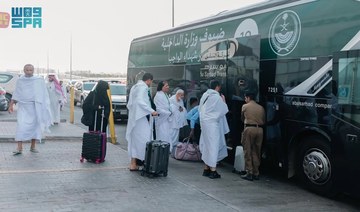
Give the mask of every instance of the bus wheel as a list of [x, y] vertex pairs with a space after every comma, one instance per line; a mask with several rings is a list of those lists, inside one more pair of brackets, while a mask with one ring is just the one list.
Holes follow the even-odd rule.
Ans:
[[314, 136], [307, 139], [301, 144], [297, 160], [297, 175], [302, 183], [309, 189], [313, 191], [322, 195], [331, 196], [336, 194], [334, 187], [334, 176], [331, 155], [330, 146], [322, 139], [318, 137]]

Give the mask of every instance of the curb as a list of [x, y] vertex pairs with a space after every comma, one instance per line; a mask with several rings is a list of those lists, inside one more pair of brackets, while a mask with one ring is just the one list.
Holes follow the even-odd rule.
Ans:
[[[82, 137], [72, 136], [67, 137], [59, 136], [48, 136], [50, 137], [46, 137], [42, 139], [42, 142], [49, 141], [77, 141], [82, 140]], [[13, 142], [15, 142], [15, 138], [11, 138], [7, 137], [1, 138], [0, 136], [0, 143]], [[23, 141], [26, 142], [28, 141]]]
[[18, 120], [14, 119], [1, 119], [0, 122], [15, 122]]
[[[15, 122], [18, 120], [16, 119], [1, 119], [0, 122]], [[65, 119], [60, 119], [60, 123], [63, 123], [68, 121]]]

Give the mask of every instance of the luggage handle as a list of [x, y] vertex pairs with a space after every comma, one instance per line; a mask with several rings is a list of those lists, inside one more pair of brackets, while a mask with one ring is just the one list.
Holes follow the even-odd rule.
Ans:
[[[104, 106], [99, 106], [99, 109], [102, 109], [101, 120], [101, 125], [100, 132], [102, 132], [104, 119]], [[94, 129], [95, 132], [96, 130], [96, 128], [97, 124], [96, 126], [97, 116], [97, 108], [95, 111]]]
[[149, 117], [150, 129], [151, 129], [150, 132], [150, 140], [156, 140], [156, 131], [154, 136], [154, 132], [155, 120], [154, 116], [151, 115], [151, 113]]
[[99, 107], [102, 109], [101, 120], [101, 127], [100, 132], [102, 132], [104, 119], [104, 106]]
[[195, 148], [195, 146], [199, 147], [199, 145], [194, 143], [190, 143], [191, 138], [189, 137], [187, 137], [183, 139], [182, 144], [183, 142], [186, 146], [186, 147], [190, 144], [192, 144]]
[[190, 140], [190, 137], [185, 137], [182, 142], [183, 143], [189, 144]]

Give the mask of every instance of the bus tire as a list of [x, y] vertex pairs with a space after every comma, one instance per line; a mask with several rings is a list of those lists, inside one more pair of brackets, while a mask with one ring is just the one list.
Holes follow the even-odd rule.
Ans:
[[306, 188], [319, 194], [331, 197], [335, 196], [337, 192], [336, 191], [334, 185], [334, 175], [333, 162], [331, 154], [330, 147], [321, 137], [316, 136], [312, 136], [301, 142], [297, 158], [297, 176], [301, 182]]

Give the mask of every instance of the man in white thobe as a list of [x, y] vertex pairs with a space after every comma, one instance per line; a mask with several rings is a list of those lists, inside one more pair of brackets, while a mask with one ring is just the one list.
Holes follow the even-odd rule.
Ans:
[[127, 107], [129, 111], [128, 117], [128, 121], [126, 131], [126, 139], [128, 142], [128, 152], [130, 159], [130, 171], [135, 171], [139, 170], [136, 161], [137, 158], [142, 161], [145, 159], [145, 155], [146, 143], [152, 139], [152, 130], [153, 120], [152, 116], [156, 116], [157, 112], [151, 107], [150, 91], [149, 88], [153, 80], [153, 76], [149, 73], [144, 73], [142, 80], [140, 80], [131, 88], [129, 96]]
[[16, 155], [22, 154], [23, 146], [21, 142], [31, 140], [31, 144], [30, 151], [35, 153], [39, 152], [35, 148], [35, 142], [42, 139], [42, 134], [45, 130], [49, 132], [49, 128], [51, 125], [51, 121], [49, 97], [46, 88], [45, 82], [43, 78], [38, 76], [33, 76], [34, 68], [31, 64], [24, 65], [24, 74], [17, 81], [14, 93], [10, 102], [9, 111], [11, 114], [14, 110], [13, 105], [17, 103], [17, 125], [15, 139], [17, 142], [17, 149], [13, 153]]
[[173, 113], [173, 118], [171, 134], [171, 141], [173, 148], [179, 140], [179, 133], [181, 128], [187, 125], [187, 121], [186, 117], [187, 111], [185, 107], [184, 106], [183, 97], [184, 99], [184, 90], [180, 89], [176, 90], [176, 94], [169, 98]]
[[66, 86], [64, 85], [62, 80], [59, 81], [59, 82], [61, 86], [63, 97], [63, 99], [61, 103], [60, 104], [60, 109], [61, 111], [63, 107], [67, 102], [67, 95]]
[[60, 84], [57, 80], [54, 74], [49, 74], [48, 77], [48, 81], [46, 85], [49, 94], [50, 102], [50, 108], [52, 120], [53, 125], [54, 124], [58, 124], [60, 121], [60, 109], [61, 103], [65, 100], [64, 95]]
[[203, 175], [213, 179], [222, 177], [217, 173], [216, 168], [217, 162], [223, 159], [228, 156], [227, 149], [225, 138], [225, 134], [229, 132], [228, 124], [225, 116], [228, 111], [228, 108], [225, 102], [225, 97], [219, 93], [221, 86], [219, 82], [215, 80], [210, 82], [210, 88], [202, 96], [200, 100], [199, 111], [201, 131], [200, 140], [200, 150], [202, 154], [202, 159], [205, 163], [205, 167]]
[[156, 139], [170, 143], [170, 151], [172, 148], [171, 129], [173, 118], [173, 114], [170, 102], [168, 95], [169, 90], [169, 86], [167, 82], [165, 81], [160, 81], [157, 87], [157, 92], [155, 96], [154, 97], [154, 102], [156, 106], [156, 109], [159, 114], [155, 121], [156, 135]]

